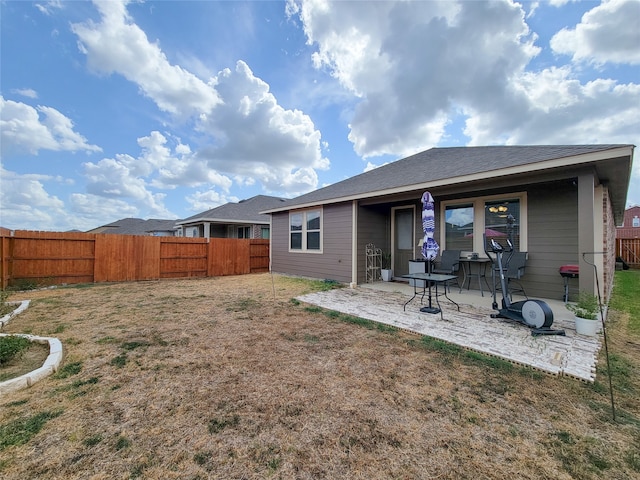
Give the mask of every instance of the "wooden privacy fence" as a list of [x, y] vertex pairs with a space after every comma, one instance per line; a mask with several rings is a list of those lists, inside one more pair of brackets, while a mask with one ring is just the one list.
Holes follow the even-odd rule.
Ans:
[[269, 271], [269, 240], [257, 239], [236, 239], [136, 236], [129, 235], [41, 232], [16, 230], [7, 235], [0, 235], [0, 269], [2, 289], [14, 285], [47, 285], [148, 280], [171, 278], [224, 276], [263, 272]]
[[635, 238], [631, 239], [616, 239], [616, 257], [622, 258], [626, 263], [635, 268], [640, 268], [640, 238]]

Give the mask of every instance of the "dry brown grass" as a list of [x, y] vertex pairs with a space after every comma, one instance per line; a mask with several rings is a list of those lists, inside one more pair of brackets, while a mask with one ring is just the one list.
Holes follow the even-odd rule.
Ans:
[[4, 331], [60, 337], [65, 348], [65, 364], [77, 367], [0, 399], [0, 429], [12, 421], [42, 412], [55, 413], [28, 443], [0, 448], [0, 476], [4, 479], [119, 479], [123, 478], [176, 479], [346, 478], [353, 479], [501, 479], [638, 478], [640, 474], [640, 412], [637, 344], [615, 333], [626, 324], [623, 316], [613, 322], [610, 335], [620, 368], [634, 362], [618, 392], [618, 422], [613, 424], [602, 372], [595, 385], [537, 374], [432, 342], [422, 342], [420, 337], [351, 323], [348, 318], [300, 305], [291, 299], [319, 285], [297, 280], [265, 274], [210, 279], [128, 283], [15, 294], [12, 299], [33, 298], [30, 308], [12, 321]]

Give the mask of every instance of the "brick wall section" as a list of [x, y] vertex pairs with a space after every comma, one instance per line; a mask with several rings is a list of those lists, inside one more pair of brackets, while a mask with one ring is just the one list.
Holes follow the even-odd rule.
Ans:
[[606, 187], [603, 192], [603, 245], [604, 249], [607, 253], [603, 257], [603, 285], [601, 286], [603, 298], [605, 302], [609, 299], [612, 290], [615, 271], [616, 232], [616, 227], [614, 219], [612, 206], [610, 200], [609, 191]]
[[264, 225], [258, 225], [254, 224], [252, 227], [252, 231], [251, 238], [254, 239], [261, 239], [262, 237], [262, 229]]

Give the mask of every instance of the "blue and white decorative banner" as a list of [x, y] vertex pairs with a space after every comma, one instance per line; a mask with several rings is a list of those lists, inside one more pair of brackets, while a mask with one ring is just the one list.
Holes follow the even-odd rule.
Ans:
[[430, 192], [426, 191], [422, 197], [422, 202], [423, 206], [422, 213], [422, 223], [424, 234], [424, 238], [422, 248], [422, 254], [425, 259], [432, 260], [436, 258], [440, 247], [433, 237], [435, 230], [434, 200]]

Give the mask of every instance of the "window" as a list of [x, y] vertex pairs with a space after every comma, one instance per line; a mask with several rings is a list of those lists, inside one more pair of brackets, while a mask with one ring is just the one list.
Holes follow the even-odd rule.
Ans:
[[302, 251], [321, 252], [321, 210], [315, 209], [298, 212], [290, 213], [290, 250], [295, 251]]
[[485, 215], [484, 224], [486, 239], [494, 238], [505, 245], [508, 238], [511, 241], [516, 251], [520, 251], [520, 234], [519, 230], [520, 224], [520, 207], [518, 199], [508, 199], [504, 200], [498, 200], [485, 202], [484, 207]]
[[264, 239], [269, 239], [270, 237], [270, 228], [268, 227], [261, 227], [261, 238]]
[[488, 239], [494, 238], [501, 243], [506, 245], [506, 240], [510, 239], [516, 250], [525, 251], [527, 247], [526, 236], [526, 193], [521, 193], [508, 196], [501, 196], [483, 197], [451, 202], [443, 202], [441, 207], [444, 220], [441, 224], [441, 229], [444, 233], [442, 249], [459, 249], [466, 252], [484, 253], [483, 234]]
[[247, 239], [251, 238], [251, 227], [238, 227], [237, 232], [237, 238], [242, 239]]
[[635, 227], [640, 227], [640, 218], [638, 216], [634, 216], [634, 218], [632, 220], [632, 226]]
[[450, 205], [445, 208], [445, 222], [446, 248], [467, 251], [473, 251], [474, 215], [474, 211], [473, 204], [463, 204], [459, 205]]

